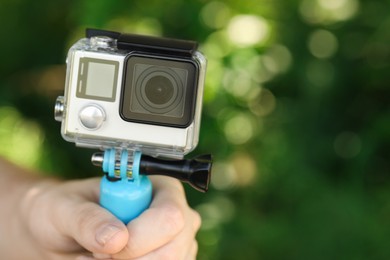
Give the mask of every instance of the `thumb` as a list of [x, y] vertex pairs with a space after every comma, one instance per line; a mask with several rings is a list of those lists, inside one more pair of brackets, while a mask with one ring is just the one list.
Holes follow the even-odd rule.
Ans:
[[122, 250], [126, 246], [129, 236], [128, 231], [126, 226], [109, 212], [94, 203], [89, 202], [80, 206], [79, 212], [74, 217], [74, 221], [70, 221], [69, 233], [81, 246], [90, 251], [95, 253], [114, 254]]
[[[127, 243], [129, 235], [127, 228], [124, 224], [108, 211], [100, 206], [96, 203], [90, 200], [85, 196], [69, 196], [69, 202], [62, 204], [62, 209], [59, 213], [59, 215], [54, 219], [61, 220], [57, 226], [62, 234], [72, 238], [84, 248], [93, 253], [114, 254], [122, 250]], [[74, 195], [81, 195], [82, 191], [77, 192], [77, 188], [72, 191]], [[85, 185], [84, 188], [89, 189]]]

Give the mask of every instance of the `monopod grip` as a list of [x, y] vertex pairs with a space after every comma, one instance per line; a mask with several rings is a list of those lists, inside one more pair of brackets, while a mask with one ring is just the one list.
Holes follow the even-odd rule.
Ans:
[[152, 199], [152, 184], [147, 176], [140, 176], [139, 180], [135, 181], [131, 181], [126, 179], [112, 182], [105, 176], [103, 176], [100, 185], [100, 205], [109, 211], [119, 219], [126, 224], [138, 216], [149, 207]]
[[212, 156], [210, 154], [198, 156], [192, 159], [180, 160], [174, 160], [176, 161], [158, 159], [150, 156], [144, 155], [141, 156], [140, 165], [140, 174], [147, 175], [163, 175], [173, 177], [189, 184], [198, 191], [205, 192], [208, 190], [208, 186], [210, 181], [212, 162]]

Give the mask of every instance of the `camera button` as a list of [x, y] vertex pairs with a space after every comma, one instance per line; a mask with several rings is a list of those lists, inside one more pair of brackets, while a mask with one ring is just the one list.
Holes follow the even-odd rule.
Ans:
[[112, 49], [113, 48], [116, 46], [116, 40], [112, 38], [104, 36], [94, 36], [96, 37], [91, 37], [90, 42], [91, 46], [94, 48]]
[[90, 130], [95, 130], [101, 127], [101, 126], [105, 120], [105, 114], [103, 109], [97, 106], [93, 105], [89, 105], [89, 106], [83, 108], [79, 113], [79, 119], [80, 121], [83, 126]]
[[57, 121], [62, 122], [64, 113], [64, 98], [63, 96], [59, 96], [56, 101], [55, 106], [54, 113], [56, 122]]

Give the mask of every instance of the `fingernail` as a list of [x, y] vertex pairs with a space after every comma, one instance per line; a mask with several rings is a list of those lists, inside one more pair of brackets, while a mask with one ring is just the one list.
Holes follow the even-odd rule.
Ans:
[[114, 225], [107, 225], [109, 226], [105, 226], [99, 230], [96, 234], [96, 240], [99, 244], [103, 246], [112, 238], [118, 233], [121, 232], [121, 228], [118, 227]]

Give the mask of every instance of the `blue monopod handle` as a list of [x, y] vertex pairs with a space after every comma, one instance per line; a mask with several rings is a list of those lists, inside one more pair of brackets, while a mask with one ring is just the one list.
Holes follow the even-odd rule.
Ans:
[[139, 175], [139, 164], [141, 156], [141, 153], [137, 152], [134, 155], [134, 159], [132, 167], [132, 179], [128, 179], [127, 174], [127, 167], [128, 151], [122, 151], [121, 156], [121, 164], [120, 169], [121, 179], [113, 181], [112, 179], [115, 175], [115, 149], [105, 150], [103, 165], [103, 171], [107, 172], [109, 177], [103, 176], [100, 185], [100, 205], [108, 210], [119, 219], [126, 224], [138, 216], [149, 207], [152, 199], [152, 184], [148, 177], [143, 175]]
[[127, 180], [112, 181], [108, 180], [106, 176], [104, 176], [101, 181], [100, 188], [100, 205], [108, 210], [119, 219], [126, 224], [138, 216], [149, 207], [152, 197], [152, 184], [147, 176], [141, 176], [137, 182]]

